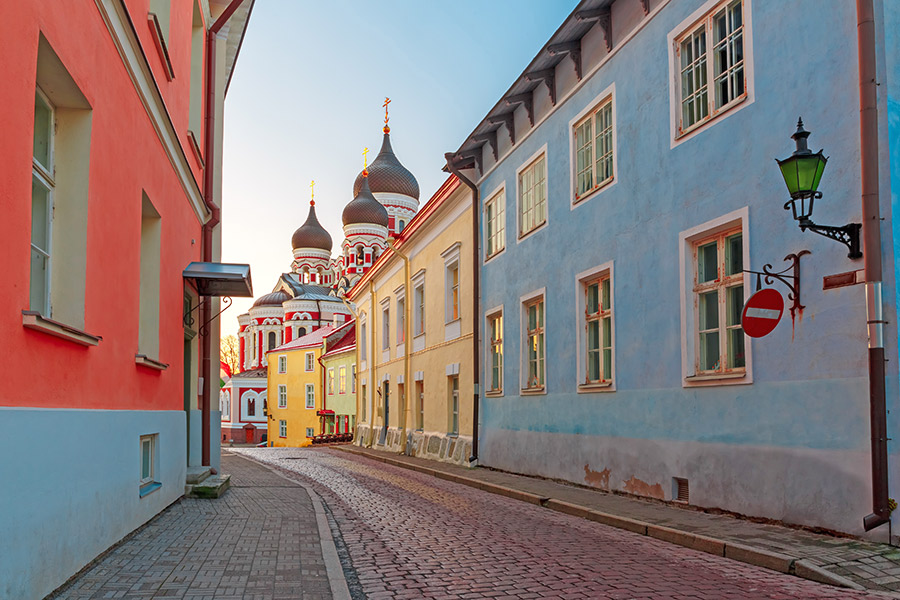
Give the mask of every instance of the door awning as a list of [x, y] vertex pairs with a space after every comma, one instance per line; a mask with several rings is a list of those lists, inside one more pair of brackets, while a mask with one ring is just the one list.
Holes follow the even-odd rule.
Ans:
[[253, 297], [250, 269], [250, 265], [246, 264], [220, 263], [214, 262], [191, 262], [183, 272], [183, 278], [194, 283], [200, 296], [212, 296]]

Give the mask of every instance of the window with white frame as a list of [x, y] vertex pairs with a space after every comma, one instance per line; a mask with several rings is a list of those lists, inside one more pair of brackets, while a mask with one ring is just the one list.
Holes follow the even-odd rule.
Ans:
[[279, 435], [282, 439], [283, 438], [287, 437], [287, 421], [285, 420], [279, 420]]
[[307, 427], [306, 430], [306, 437], [311, 438], [315, 436], [315, 432], [313, 427]]
[[688, 30], [675, 39], [675, 50], [678, 69], [678, 96], [680, 103], [678, 135], [682, 134], [726, 111], [747, 97], [747, 80], [745, 76], [743, 0], [728, 0], [719, 4], [705, 15]]
[[347, 380], [346, 366], [340, 366], [338, 376], [338, 393], [342, 394], [346, 394], [346, 378]]
[[523, 306], [525, 326], [525, 373], [524, 390], [542, 390], [545, 385], [545, 344], [544, 321], [544, 296], [537, 296], [526, 301]]
[[445, 317], [447, 322], [455, 321], [460, 318], [459, 303], [459, 266], [458, 261], [446, 266], [446, 294], [445, 303], [446, 313]]
[[140, 482], [142, 486], [154, 482], [156, 462], [155, 457], [157, 435], [145, 435], [140, 437], [140, 453], [141, 459]]
[[519, 237], [523, 236], [537, 228], [546, 222], [547, 210], [546, 161], [546, 156], [542, 154], [522, 169], [518, 174], [518, 200], [519, 222]]
[[505, 248], [505, 190], [501, 190], [492, 196], [485, 204], [485, 221], [486, 233], [485, 238], [486, 258], [488, 259], [494, 256], [500, 252]]
[[574, 125], [575, 181], [575, 198], [576, 202], [612, 181], [614, 177], [613, 144], [613, 110], [612, 95], [603, 100], [583, 118]]
[[416, 421], [416, 429], [420, 430], [424, 429], [424, 380], [419, 380], [415, 382]]
[[330, 396], [334, 394], [335, 386], [335, 369], [333, 368], [328, 369], [327, 382], [327, 392]]
[[278, 373], [282, 374], [286, 373], [287, 357], [283, 355], [278, 357]]
[[424, 281], [415, 285], [414, 294], [414, 299], [415, 303], [414, 308], [414, 335], [418, 336], [424, 333], [425, 329], [425, 292]]
[[283, 409], [287, 408], [287, 386], [283, 384], [278, 384], [278, 408]]
[[459, 432], [459, 375], [448, 376], [448, 380], [449, 429], [448, 433], [456, 436]]
[[55, 108], [40, 88], [36, 88], [33, 143], [32, 184], [31, 267], [30, 290], [30, 309], [49, 317], [50, 313], [50, 254], [51, 225], [53, 212], [52, 195], [55, 187], [54, 176], [53, 153], [55, 122]]
[[399, 297], [397, 300], [397, 345], [402, 345], [405, 341], [405, 329], [406, 319], [405, 298]]
[[382, 350], [389, 350], [390, 346], [390, 306], [389, 301], [383, 305], [382, 314]]
[[351, 365], [351, 393], [356, 393], [357, 389], [357, 368], [355, 363]]
[[368, 344], [367, 329], [367, 323], [362, 323], [360, 327], [360, 338], [359, 342], [360, 348], [360, 358], [363, 362], [367, 360], [367, 348]]
[[368, 411], [367, 410], [368, 406], [367, 387], [365, 384], [362, 384], [360, 389], [361, 395], [361, 422], [367, 422]]
[[315, 357], [313, 352], [307, 352], [305, 355], [305, 371], [310, 372], [314, 371], [314, 365]]
[[613, 377], [612, 306], [612, 283], [609, 270], [581, 281], [581, 286], [584, 297], [583, 354], [584, 376], [583, 385], [602, 384], [611, 382]]
[[693, 243], [695, 324], [696, 374], [707, 374], [741, 372], [746, 366], [744, 335], [741, 325], [741, 317], [744, 301], [743, 276], [743, 236], [741, 230], [731, 230]]
[[503, 385], [503, 316], [502, 311], [498, 311], [488, 316], [488, 327], [490, 334], [489, 345], [489, 384], [488, 393], [501, 393]]
[[309, 383], [305, 385], [305, 409], [315, 409], [315, 388], [314, 384], [309, 384]]

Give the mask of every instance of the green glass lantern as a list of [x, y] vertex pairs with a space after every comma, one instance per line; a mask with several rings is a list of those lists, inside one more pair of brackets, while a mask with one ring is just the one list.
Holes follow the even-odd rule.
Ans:
[[796, 150], [791, 156], [783, 160], [776, 159], [792, 200], [786, 204], [785, 208], [791, 207], [796, 220], [805, 221], [810, 219], [813, 208], [813, 202], [816, 197], [821, 197], [817, 190], [828, 159], [823, 154], [821, 150], [815, 154], [808, 149], [807, 140], [810, 132], [804, 130], [802, 120], [800, 118], [797, 131], [790, 137], [796, 141]]

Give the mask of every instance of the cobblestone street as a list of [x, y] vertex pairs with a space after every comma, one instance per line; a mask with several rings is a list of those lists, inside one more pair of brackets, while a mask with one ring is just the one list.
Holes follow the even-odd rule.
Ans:
[[334, 450], [278, 449], [233, 449], [301, 476], [321, 494], [334, 516], [352, 560], [351, 589], [373, 600], [382, 598], [473, 599], [481, 598], [714, 599], [753, 599], [874, 598], [882, 595], [831, 587], [692, 550], [413, 472]]

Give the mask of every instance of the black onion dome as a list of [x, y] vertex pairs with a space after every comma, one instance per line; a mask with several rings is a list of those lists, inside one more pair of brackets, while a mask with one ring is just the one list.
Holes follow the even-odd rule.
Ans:
[[281, 306], [285, 301], [289, 300], [293, 297], [283, 290], [279, 290], [260, 297], [253, 303], [252, 307], [277, 306]]
[[367, 177], [363, 176], [360, 188], [356, 193], [354, 199], [349, 203], [345, 207], [342, 214], [342, 220], [344, 225], [364, 223], [371, 224], [375, 224], [387, 227], [389, 222], [389, 217], [387, 212], [383, 205], [375, 198], [370, 189]]
[[[389, 133], [385, 133], [381, 150], [368, 168], [370, 190], [374, 193], [395, 193], [419, 199], [419, 185], [413, 174], [402, 165], [392, 150]], [[361, 172], [354, 182], [354, 195], [358, 194], [362, 184], [363, 176]]]
[[314, 248], [324, 250], [330, 253], [332, 249], [332, 239], [330, 235], [321, 225], [317, 219], [314, 205], [311, 201], [309, 212], [307, 219], [302, 226], [295, 231], [292, 237], [292, 249], [303, 248]]

